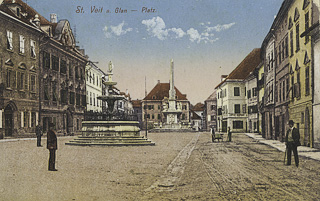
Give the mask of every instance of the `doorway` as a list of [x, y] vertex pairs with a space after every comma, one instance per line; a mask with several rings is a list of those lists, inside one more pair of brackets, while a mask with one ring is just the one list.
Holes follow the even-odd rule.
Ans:
[[14, 112], [13, 114], [13, 107], [12, 109], [11, 105], [7, 105], [4, 111], [5, 119], [5, 136], [12, 136], [13, 134], [14, 125], [13, 116]]

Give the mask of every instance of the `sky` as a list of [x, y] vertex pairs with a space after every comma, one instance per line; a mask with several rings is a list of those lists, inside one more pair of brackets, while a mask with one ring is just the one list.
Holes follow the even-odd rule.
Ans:
[[170, 60], [174, 59], [175, 85], [183, 94], [187, 94], [188, 100], [194, 105], [199, 102], [203, 102], [213, 93], [214, 89], [220, 82], [221, 75], [228, 74], [255, 48], [260, 48], [263, 41], [270, 28], [283, 0], [157, 0], [54, 0], [27, 0], [26, 2], [43, 16], [49, 20], [51, 12], [57, 14], [59, 20], [65, 19], [69, 20], [79, 46], [84, 49], [90, 60], [94, 62], [100, 62], [96, 65], [106, 72], [110, 60], [114, 65], [114, 80], [118, 83], [117, 87], [122, 91], [128, 90], [133, 100], [145, 98], [145, 82], [147, 93], [159, 82], [168, 84], [170, 75]]

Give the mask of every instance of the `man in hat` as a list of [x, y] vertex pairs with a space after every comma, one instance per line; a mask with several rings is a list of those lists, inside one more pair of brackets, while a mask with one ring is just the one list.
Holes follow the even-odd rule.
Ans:
[[299, 160], [298, 156], [297, 147], [301, 145], [300, 142], [300, 136], [299, 131], [298, 129], [294, 127], [294, 123], [293, 120], [289, 120], [288, 125], [289, 125], [289, 129], [287, 131], [285, 139], [286, 145], [287, 157], [287, 161], [286, 165], [291, 165], [291, 153], [293, 152], [295, 160], [296, 167], [300, 166], [299, 165]]
[[36, 128], [37, 144], [37, 147], [42, 147], [41, 144], [41, 136], [43, 135], [42, 131], [42, 127], [39, 125], [37, 125]]
[[49, 158], [49, 165], [48, 170], [51, 171], [57, 171], [57, 169], [55, 169], [55, 153], [57, 149], [57, 139], [56, 134], [54, 130], [54, 125], [53, 123], [49, 123], [49, 129], [47, 133], [47, 150], [48, 148], [50, 153]]

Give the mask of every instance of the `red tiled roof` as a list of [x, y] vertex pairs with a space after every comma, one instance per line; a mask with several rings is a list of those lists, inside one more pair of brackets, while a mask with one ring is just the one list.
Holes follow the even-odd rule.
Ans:
[[261, 60], [260, 54], [261, 50], [260, 48], [256, 48], [251, 52], [250, 52], [242, 62], [227, 76], [227, 78], [218, 85], [215, 88], [215, 89], [222, 85], [222, 84], [228, 80], [237, 79], [242, 80], [246, 78], [251, 72], [253, 72], [256, 67], [260, 64]]
[[205, 105], [201, 103], [198, 103], [194, 106], [193, 106], [192, 110], [195, 111], [204, 111], [204, 107]]
[[134, 108], [141, 107], [142, 107], [142, 101], [140, 100], [132, 100], [132, 104]]
[[[162, 100], [166, 97], [169, 98], [170, 83], [158, 83], [150, 92], [143, 100]], [[183, 94], [175, 87], [176, 92], [177, 100], [187, 100], [186, 95]]]
[[27, 4], [21, 0], [15, 0], [15, 3], [12, 3], [13, 0], [4, 0], [2, 5], [1, 6], [1, 10], [14, 17], [17, 18], [16, 15], [10, 10], [7, 6], [11, 4], [17, 4], [21, 6], [22, 8], [21, 12], [23, 13], [27, 13], [27, 16], [25, 17], [18, 18], [19, 19], [24, 22], [31, 25], [30, 20], [33, 20], [36, 14], [39, 16], [40, 22], [43, 25], [51, 24], [46, 18], [41, 15], [35, 10]]
[[192, 118], [190, 119], [195, 120], [201, 120], [201, 118], [198, 114], [193, 111], [191, 111], [192, 115]]

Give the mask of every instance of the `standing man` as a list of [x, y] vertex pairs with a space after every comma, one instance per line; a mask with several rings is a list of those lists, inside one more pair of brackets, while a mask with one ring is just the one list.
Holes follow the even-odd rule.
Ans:
[[289, 128], [286, 133], [286, 139], [285, 137], [287, 156], [287, 161], [286, 165], [291, 165], [291, 154], [293, 151], [296, 167], [300, 166], [299, 165], [299, 160], [298, 156], [297, 147], [301, 145], [300, 142], [300, 136], [299, 131], [298, 129], [294, 127], [294, 123], [293, 120], [289, 120], [288, 124], [289, 126]]
[[228, 140], [230, 143], [232, 139], [232, 135], [230, 127], [228, 127]]
[[42, 127], [39, 125], [37, 125], [36, 128], [37, 144], [37, 147], [42, 147], [41, 144], [41, 136], [43, 135], [42, 131]]
[[216, 141], [215, 140], [215, 132], [214, 127], [211, 128], [212, 142]]
[[57, 169], [55, 169], [55, 153], [57, 149], [57, 139], [56, 134], [54, 130], [54, 125], [53, 123], [49, 123], [49, 131], [47, 133], [47, 150], [48, 148], [50, 153], [49, 158], [49, 165], [48, 170], [51, 171], [57, 171]]

